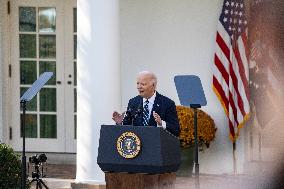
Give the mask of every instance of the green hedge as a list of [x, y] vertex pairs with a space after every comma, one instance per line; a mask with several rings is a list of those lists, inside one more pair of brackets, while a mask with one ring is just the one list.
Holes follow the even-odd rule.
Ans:
[[21, 166], [20, 155], [19, 155], [13, 151], [13, 150], [10, 146], [3, 143], [1, 143], [0, 146], [0, 189], [16, 189], [20, 188], [21, 178]]

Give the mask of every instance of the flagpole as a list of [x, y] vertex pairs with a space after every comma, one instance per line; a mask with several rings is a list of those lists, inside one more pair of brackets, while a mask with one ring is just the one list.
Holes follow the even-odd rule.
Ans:
[[233, 141], [233, 168], [234, 174], [237, 174], [237, 167], [236, 152], [236, 143], [237, 142]]

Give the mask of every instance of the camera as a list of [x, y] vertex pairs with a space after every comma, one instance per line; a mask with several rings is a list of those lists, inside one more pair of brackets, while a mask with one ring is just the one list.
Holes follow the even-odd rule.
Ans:
[[41, 155], [35, 154], [37, 155], [34, 155], [30, 157], [29, 158], [28, 172], [29, 172], [29, 168], [31, 163], [33, 168], [34, 166], [34, 171], [30, 173], [32, 173], [32, 178], [36, 178], [39, 179], [39, 177], [44, 176], [45, 176], [44, 173], [44, 166], [46, 169], [45, 165], [46, 167], [47, 156], [44, 154], [39, 154]]
[[37, 164], [35, 165], [46, 162], [47, 158], [48, 157], [44, 154], [39, 154], [41, 155], [35, 154], [37, 155], [34, 155], [30, 157], [29, 158], [29, 162], [32, 163]]
[[31, 163], [33, 168], [34, 166], [34, 171], [31, 172], [31, 174], [32, 180], [28, 183], [31, 184], [34, 182], [36, 182], [36, 187], [37, 189], [39, 188], [37, 187], [42, 188], [42, 184], [46, 189], [49, 189], [45, 183], [44, 183], [40, 177], [45, 177], [46, 175], [44, 173], [44, 166], [45, 168], [45, 173], [46, 171], [46, 166], [47, 156], [45, 154], [41, 154], [39, 155], [37, 154], [30, 157], [29, 156], [28, 173], [29, 171], [30, 165]]

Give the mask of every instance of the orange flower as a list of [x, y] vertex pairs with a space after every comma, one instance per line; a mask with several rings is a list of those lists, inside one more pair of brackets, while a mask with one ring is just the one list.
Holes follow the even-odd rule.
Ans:
[[[194, 144], [194, 114], [193, 109], [183, 106], [176, 106], [179, 121], [180, 125], [180, 133], [179, 137], [181, 145], [181, 147], [186, 147], [193, 146]], [[198, 140], [199, 146], [203, 147], [204, 145], [209, 148], [210, 142], [214, 140], [216, 131], [217, 129], [215, 126], [214, 120], [207, 114], [203, 111], [198, 109], [197, 112], [197, 118], [198, 132], [197, 130], [198, 136]]]

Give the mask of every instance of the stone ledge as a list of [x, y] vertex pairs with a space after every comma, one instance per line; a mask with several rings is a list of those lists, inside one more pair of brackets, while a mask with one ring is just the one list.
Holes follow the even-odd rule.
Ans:
[[106, 189], [106, 185], [104, 184], [95, 184], [79, 183], [71, 183], [71, 188], [74, 189]]

